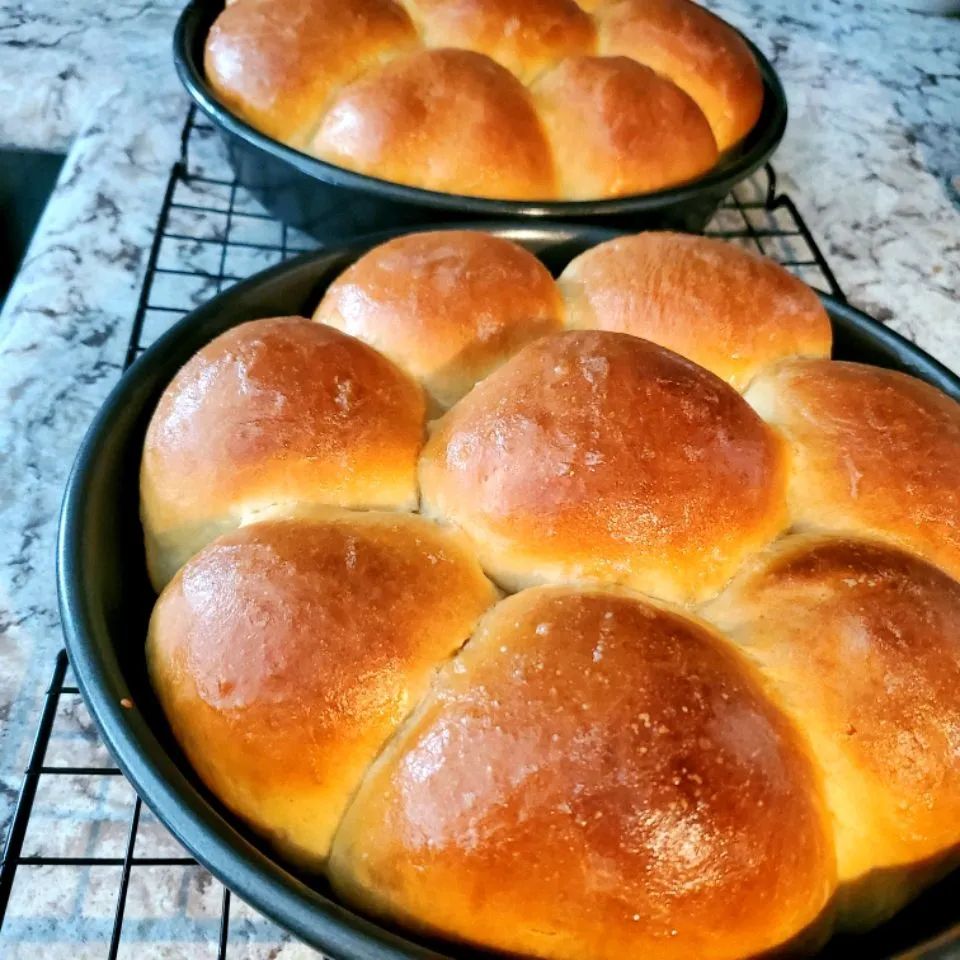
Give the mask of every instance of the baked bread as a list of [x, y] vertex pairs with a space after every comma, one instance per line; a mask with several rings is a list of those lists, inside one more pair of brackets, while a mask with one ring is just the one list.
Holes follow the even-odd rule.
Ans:
[[531, 340], [562, 328], [562, 302], [552, 277], [540, 261], [525, 249], [503, 238], [476, 231], [435, 231], [402, 236], [376, 247], [343, 272], [328, 288], [313, 318], [365, 341], [414, 375], [443, 408], [452, 405], [498, 365]]
[[306, 147], [317, 124], [320, 107], [335, 91], [369, 69], [418, 46], [417, 33], [407, 13], [392, 0], [245, 0], [227, 7], [212, 26], [205, 45], [205, 73], [214, 90], [224, 103], [263, 132], [299, 148]]
[[954, 576], [960, 578], [960, 406], [933, 387], [904, 374], [861, 364], [820, 360], [787, 360], [760, 375], [747, 393], [747, 401], [785, 436], [793, 450], [789, 496], [792, 524], [799, 530], [825, 529], [882, 537], [932, 560]]
[[921, 559], [879, 542], [820, 535], [788, 536], [751, 563], [703, 613], [758, 665], [781, 706], [804, 731], [819, 762], [836, 836], [842, 926], [867, 928], [888, 917], [924, 884], [955, 863], [960, 815], [960, 583]]
[[755, 124], [763, 103], [763, 86], [755, 61], [746, 43], [725, 22], [692, 0], [613, 0], [598, 7], [598, 51], [605, 56], [625, 55], [643, 63], [671, 80], [697, 102], [710, 123], [720, 150], [726, 150], [743, 138]]
[[169, 384], [147, 433], [140, 484], [148, 557], [161, 593], [151, 621], [146, 657], [157, 696], [186, 755], [210, 790], [286, 857], [325, 874], [344, 903], [413, 932], [543, 960], [722, 960], [815, 950], [833, 931], [870, 928], [956, 864], [960, 841], [960, 591], [958, 572], [960, 405], [902, 373], [826, 359], [830, 335], [815, 297], [773, 265], [704, 239], [655, 234], [603, 243], [572, 263], [556, 285], [533, 256], [506, 240], [463, 229], [408, 235], [369, 251], [329, 287], [314, 319], [281, 318], [242, 324], [205, 346]]
[[461, 538], [413, 515], [326, 510], [288, 512], [284, 519], [264, 520], [225, 535], [189, 561], [163, 593], [152, 615], [147, 643], [147, 659], [153, 687], [191, 764], [222, 801], [296, 862], [315, 868], [322, 865], [345, 806], [379, 749], [424, 695], [435, 667], [460, 647], [496, 594]]
[[716, 593], [746, 558], [787, 528], [784, 445], [735, 391], [707, 371], [654, 344], [625, 334], [584, 331], [559, 334], [535, 341], [479, 385], [435, 425], [419, 464], [423, 513], [461, 527], [472, 540], [481, 562], [497, 581], [512, 591], [538, 583], [594, 580], [621, 583], [654, 596], [680, 602], [701, 600]]
[[444, 192], [512, 199], [554, 197], [555, 191], [553, 160], [527, 90], [511, 73], [491, 59], [475, 52], [448, 48], [420, 51], [370, 72], [334, 95], [309, 146], [312, 151], [333, 163], [388, 180]]
[[649, 232], [604, 242], [575, 258], [557, 280], [567, 307], [566, 322], [571, 328], [615, 330], [654, 341], [698, 363], [742, 391], [762, 367], [787, 357], [830, 357], [832, 334], [829, 319], [817, 295], [807, 286], [771, 259], [720, 240], [668, 232]]
[[386, 180], [446, 193], [516, 200], [584, 200], [651, 192], [686, 182], [704, 173], [750, 132], [760, 115], [764, 93], [760, 71], [746, 43], [729, 25], [688, 0], [623, 0], [606, 4], [563, 0], [246, 0], [228, 6], [213, 24], [206, 43], [205, 70], [214, 93], [236, 114], [270, 136], [340, 166]]
[[804, 739], [766, 695], [754, 669], [725, 642], [701, 625], [626, 593], [552, 587], [527, 590], [502, 602], [489, 614], [455, 662], [446, 667], [412, 719], [372, 765], [336, 834], [330, 862], [330, 878], [339, 894], [370, 912], [420, 930], [527, 956], [621, 960], [625, 957], [708, 958], [749, 956], [782, 944], [816, 923], [835, 888], [835, 868], [830, 823]]
[[555, 158], [561, 196], [570, 200], [586, 200], [653, 191], [671, 182], [690, 180], [712, 168], [719, 154], [710, 126], [697, 105], [679, 88], [649, 68], [626, 57], [569, 57], [538, 79], [531, 90]]
[[148, 427], [141, 469], [141, 509], [151, 581], [159, 590], [193, 553], [219, 534], [279, 503], [315, 503], [347, 507], [412, 510], [417, 507], [416, 463], [424, 432], [425, 400], [422, 390], [408, 375], [361, 341], [304, 319], [288, 317], [254, 321], [234, 327], [203, 348], [180, 371], [165, 392]]

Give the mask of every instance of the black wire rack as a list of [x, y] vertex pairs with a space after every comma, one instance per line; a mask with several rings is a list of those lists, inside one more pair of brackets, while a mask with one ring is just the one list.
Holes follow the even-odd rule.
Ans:
[[[103, 746], [72, 677], [65, 652], [56, 659], [0, 863], [0, 956], [7, 960], [128, 960], [191, 960], [210, 957], [220, 960], [289, 960], [316, 955], [234, 896], [184, 851], [134, 792]], [[216, 131], [190, 108], [182, 133], [180, 159], [173, 165], [165, 191], [126, 355], [127, 366], [175, 321], [222, 290], [257, 271], [319, 246], [317, 241], [276, 221], [236, 183], [221, 151]], [[811, 285], [845, 300], [838, 282], [791, 198], [778, 190], [774, 170], [769, 165], [734, 190], [704, 232], [759, 251], [779, 261]]]

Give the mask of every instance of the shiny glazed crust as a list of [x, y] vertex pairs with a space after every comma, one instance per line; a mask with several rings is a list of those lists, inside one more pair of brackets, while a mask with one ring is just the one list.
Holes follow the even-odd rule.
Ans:
[[652, 232], [610, 240], [585, 252], [570, 263], [558, 280], [567, 308], [566, 322], [570, 327], [619, 331], [652, 340], [702, 365], [742, 392], [761, 368], [775, 361], [794, 356], [830, 357], [832, 333], [828, 316], [818, 297], [809, 287], [772, 260], [720, 240], [668, 232]]
[[712, 168], [718, 156], [716, 142], [702, 111], [683, 91], [647, 67], [625, 57], [582, 57], [568, 58], [535, 82], [532, 92], [556, 161], [561, 194], [565, 199], [582, 200], [654, 191], [666, 183], [690, 180]]
[[935, 388], [904, 374], [861, 364], [819, 360], [791, 360], [770, 369], [747, 391], [747, 400], [790, 441], [793, 452], [789, 497], [793, 524], [800, 530], [834, 530], [882, 537], [926, 557], [956, 577], [960, 577], [960, 407]]
[[766, 696], [751, 669], [722, 640], [688, 619], [623, 593], [555, 587], [528, 590], [500, 603], [368, 774], [336, 835], [329, 869], [336, 890], [376, 915], [400, 918], [411, 927], [534, 957], [618, 960], [626, 956], [710, 960], [746, 956], [782, 943], [816, 920], [834, 889], [834, 863], [828, 818], [804, 741]]
[[810, 535], [787, 537], [750, 564], [718, 599], [707, 607], [704, 615], [738, 643], [769, 679], [778, 701], [806, 734], [820, 763], [835, 827], [842, 910], [841, 922], [850, 927], [869, 927], [889, 916], [938, 870], [953, 864], [941, 858], [956, 846], [960, 807], [960, 614], [960, 584], [925, 561], [879, 542]]
[[477, 231], [434, 231], [403, 236], [374, 248], [341, 274], [327, 290], [313, 318], [362, 339], [414, 375], [443, 408], [452, 405], [488, 373], [531, 340], [562, 328], [562, 302], [551, 275], [535, 256], [510, 241]]
[[760, 112], [763, 99], [762, 82], [753, 57], [746, 44], [726, 23], [692, 0], [613, 0], [598, 7], [598, 52], [605, 56], [627, 56], [645, 64], [672, 81], [696, 101], [710, 123], [720, 150], [726, 150], [743, 138], [753, 126]]
[[343, 84], [350, 82], [366, 70], [417, 46], [417, 35], [409, 16], [392, 0], [245, 0], [227, 7], [211, 28], [205, 48], [205, 72], [215, 92], [224, 102], [259, 129], [296, 147], [306, 147], [320, 120], [324, 104]]
[[685, 182], [705, 172], [752, 129], [761, 112], [764, 85], [751, 52], [732, 28], [689, 0], [643, 0], [603, 4], [560, 0], [244, 0], [228, 6], [209, 31], [205, 56], [206, 75], [218, 97], [238, 115], [269, 135], [339, 166], [395, 182], [448, 193], [504, 199], [551, 200], [597, 199], [658, 190]]
[[419, 465], [423, 512], [461, 527], [469, 534], [485, 568], [504, 586], [513, 590], [542, 582], [596, 580], [618, 583], [677, 602], [702, 600], [717, 592], [747, 557], [783, 531], [787, 524], [785, 494], [786, 466], [781, 442], [734, 390], [702, 368], [650, 342], [620, 333], [577, 331], [537, 340], [492, 374], [434, 426]]
[[483, 54], [447, 48], [417, 52], [367, 74], [334, 96], [310, 145], [313, 152], [335, 163], [364, 173], [419, 187], [474, 196], [494, 196], [506, 199], [549, 199], [556, 195], [553, 160], [527, 90], [511, 73]]
[[287, 856], [314, 868], [322, 864], [343, 809], [378, 749], [425, 693], [435, 667], [459, 648], [496, 594], [462, 540], [413, 515], [345, 512], [321, 509], [301, 511], [292, 518], [260, 522], [224, 536], [186, 564], [163, 593], [154, 610], [146, 647], [152, 683], [180, 742], [198, 774], [231, 810], [270, 837]]
[[148, 564], [155, 589], [160, 589], [189, 556], [215, 536], [276, 504], [308, 502], [348, 507], [383, 507], [410, 510], [417, 508], [416, 461], [423, 438], [425, 401], [421, 388], [405, 373], [359, 340], [301, 318], [257, 320], [234, 327], [201, 350], [182, 368], [163, 395], [147, 431], [141, 469], [141, 511], [146, 536]]
[[[331, 285], [313, 320], [282, 317], [239, 325], [200, 351], [168, 386], [146, 435], [141, 484], [148, 557], [159, 586], [173, 576], [155, 607], [146, 653], [155, 689], [177, 739], [210, 790], [289, 859], [326, 873], [345, 902], [410, 930], [548, 960], [731, 960], [763, 952], [813, 951], [835, 929], [872, 927], [955, 864], [960, 843], [960, 587], [958, 576], [960, 406], [930, 387], [899, 373], [826, 359], [830, 331], [816, 297], [773, 264], [705, 239], [653, 233], [602, 244], [572, 262], [556, 285], [532, 255], [507, 241], [461, 229], [409, 235], [369, 251]], [[510, 590], [529, 587], [503, 601], [488, 575]]]

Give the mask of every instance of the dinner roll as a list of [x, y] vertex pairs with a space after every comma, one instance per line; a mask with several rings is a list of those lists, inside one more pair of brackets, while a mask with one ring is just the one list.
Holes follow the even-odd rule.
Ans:
[[573, 260], [558, 280], [567, 306], [567, 321], [570, 326], [620, 331], [657, 342], [704, 366], [742, 391], [760, 368], [773, 361], [793, 356], [829, 357], [833, 338], [828, 316], [818, 297], [809, 287], [772, 260], [720, 240], [668, 232], [651, 232], [617, 238], [595, 246]]
[[440, 0], [406, 0], [406, 5], [420, 29], [426, 46], [468, 49], [485, 54], [526, 82], [564, 56], [593, 52], [595, 42], [594, 22], [574, 0]]
[[413, 515], [319, 511], [292, 519], [256, 523], [219, 538], [188, 562], [158, 599], [150, 624], [146, 655], [153, 686], [176, 737], [197, 773], [222, 802], [296, 862], [312, 867], [322, 866], [344, 807], [380, 747], [424, 695], [435, 669], [465, 641], [481, 613], [494, 601], [493, 589], [460, 539]]
[[404, 235], [374, 248], [341, 274], [328, 289], [313, 318], [368, 342], [417, 378], [442, 406], [450, 406], [478, 381], [527, 342], [561, 327], [561, 299], [549, 272], [533, 254], [505, 239], [481, 232], [448, 230]]
[[212, 25], [205, 48], [205, 74], [218, 97], [237, 114], [267, 134], [302, 148], [319, 122], [325, 101], [332, 93], [364, 71], [416, 46], [419, 38], [408, 15], [394, 0], [246, 0], [229, 6]]
[[731, 148], [748, 133], [760, 116], [764, 95], [762, 79], [756, 62], [747, 44], [728, 24], [691, 0], [617, 0], [598, 6], [598, 53], [607, 56], [628, 56], [648, 66], [671, 80], [696, 101], [709, 121], [720, 150]]
[[411, 928], [525, 956], [566, 960], [623, 960], [627, 958], [722, 960], [750, 956], [784, 943], [817, 923], [834, 889], [835, 867], [830, 824], [806, 744], [781, 711], [769, 701], [751, 666], [702, 625], [621, 592], [541, 587], [509, 598], [495, 608], [366, 775], [335, 836], [328, 868], [336, 892], [361, 909]]
[[745, 397], [763, 417], [782, 431], [794, 449], [788, 495], [794, 525], [801, 530], [831, 530], [882, 537], [923, 555], [956, 577], [960, 577], [960, 406], [934, 387], [901, 373], [860, 364], [821, 360], [786, 361], [758, 377]]
[[679, 601], [703, 599], [720, 589], [747, 555], [766, 544], [787, 525], [783, 445], [734, 390], [702, 368], [650, 342], [620, 333], [583, 331], [550, 335], [530, 344], [483, 381], [437, 423], [419, 462], [423, 511], [461, 526], [473, 541], [484, 568], [509, 590], [544, 582], [594, 579], [627, 585], [659, 597]]
[[656, 190], [690, 179], [714, 166], [718, 149], [709, 125], [698, 105], [671, 81], [627, 57], [584, 57], [568, 58], [536, 82], [532, 91], [553, 151], [561, 195], [572, 200], [611, 197]]
[[500, 198], [551, 198], [556, 194], [551, 153], [527, 91], [511, 73], [484, 55], [465, 50], [443, 49], [417, 52], [368, 73], [335, 95], [310, 146], [323, 159], [357, 171], [425, 189]]
[[174, 378], [161, 397], [146, 434], [141, 471], [141, 507], [150, 577], [159, 590], [188, 557], [220, 533], [269, 505], [305, 502], [354, 507], [390, 507], [409, 511], [417, 507], [416, 461], [424, 435], [425, 399], [419, 386], [405, 373], [360, 340], [302, 318], [287, 317], [253, 321], [231, 328], [193, 356]]
[[806, 732], [820, 766], [835, 829], [843, 925], [869, 927], [891, 914], [936, 874], [957, 862], [960, 828], [960, 584], [922, 560], [882, 543], [820, 536], [787, 537], [746, 569], [704, 613], [743, 647], [779, 693], [778, 702]]

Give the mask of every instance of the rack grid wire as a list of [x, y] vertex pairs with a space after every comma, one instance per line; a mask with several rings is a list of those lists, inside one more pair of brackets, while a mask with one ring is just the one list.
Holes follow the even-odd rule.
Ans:
[[[101, 742], [70, 671], [65, 651], [57, 655], [0, 863], [0, 955], [7, 960], [130, 960], [213, 960], [290, 960], [317, 956], [229, 892], [180, 846], [131, 788]], [[181, 156], [171, 169], [129, 338], [125, 367], [176, 321], [220, 291], [258, 271], [320, 246], [318, 241], [277, 221], [235, 182], [214, 129], [191, 106], [182, 130]], [[778, 191], [775, 172], [769, 165], [733, 189], [704, 232], [768, 255], [814, 286], [845, 300], [839, 284], [790, 196]]]

